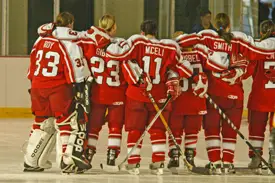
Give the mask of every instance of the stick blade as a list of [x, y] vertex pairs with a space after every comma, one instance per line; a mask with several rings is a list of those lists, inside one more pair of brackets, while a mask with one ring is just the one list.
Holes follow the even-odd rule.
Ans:
[[209, 170], [209, 169], [202, 167], [192, 167], [192, 169], [190, 171], [197, 174], [204, 175], [211, 175], [210, 171]]

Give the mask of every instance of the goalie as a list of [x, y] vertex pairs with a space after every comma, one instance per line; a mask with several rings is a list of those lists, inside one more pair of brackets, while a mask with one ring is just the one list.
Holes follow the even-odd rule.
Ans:
[[[49, 35], [50, 36], [39, 37], [33, 47], [30, 58], [30, 65], [28, 74], [28, 78], [31, 82], [31, 95], [32, 111], [35, 116], [35, 121], [32, 126], [32, 130], [29, 139], [26, 152], [24, 158], [24, 171], [36, 172], [51, 168], [52, 164], [48, 159], [51, 152], [56, 143], [56, 138], [60, 145], [57, 149], [59, 157], [59, 162], [60, 167], [64, 173], [79, 173], [91, 168], [88, 162], [83, 155], [83, 147], [86, 136], [85, 115], [84, 111], [85, 109], [84, 105], [77, 105], [83, 103], [84, 89], [84, 72], [83, 74], [84, 65], [82, 59], [82, 50], [72, 40], [76, 39], [78, 33], [72, 30], [74, 23], [74, 18], [72, 14], [65, 12], [58, 14], [56, 21], [56, 29], [54, 30], [56, 37]], [[65, 40], [59, 40], [58, 37], [68, 38]]]

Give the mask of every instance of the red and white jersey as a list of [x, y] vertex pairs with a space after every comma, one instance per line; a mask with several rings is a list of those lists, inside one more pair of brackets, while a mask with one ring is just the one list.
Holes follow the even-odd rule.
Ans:
[[[90, 39], [85, 39], [78, 42], [78, 43], [82, 48], [89, 67], [91, 73], [95, 79], [96, 83], [92, 87], [92, 98], [93, 102], [101, 104], [119, 105], [123, 105], [125, 101], [125, 95], [127, 84], [124, 79], [121, 69], [122, 62], [110, 58], [106, 56], [106, 51], [108, 51], [116, 53], [116, 49], [111, 49], [115, 47], [108, 47], [107, 50], [100, 48]], [[124, 44], [125, 40], [119, 38], [114, 40], [119, 44]], [[89, 33], [85, 36], [89, 37]]]
[[[151, 39], [141, 35], [133, 35], [127, 40], [127, 44], [118, 46], [112, 43], [108, 48], [115, 48], [109, 50], [117, 50], [120, 52], [118, 54], [107, 50], [107, 55], [110, 59], [115, 60], [135, 60], [138, 65], [144, 72], [148, 74], [152, 80], [153, 88], [151, 92], [157, 102], [162, 102], [166, 99], [167, 95], [167, 89], [165, 83], [167, 80], [167, 71], [170, 69], [177, 72], [179, 76], [188, 77], [192, 76], [192, 71], [190, 70], [182, 64], [178, 66], [181, 55], [180, 49], [175, 41], [166, 39], [163, 40]], [[146, 102], [150, 102], [149, 98], [142, 94], [141, 89], [133, 84], [131, 83], [136, 83], [138, 79], [137, 77], [133, 77], [131, 70], [127, 68], [127, 64], [123, 64], [127, 73], [125, 77], [129, 84], [126, 94], [127, 96], [136, 100]]]
[[[265, 112], [274, 112], [275, 110], [275, 83], [271, 82], [265, 75], [266, 70], [269, 69], [275, 69], [275, 58], [271, 60], [261, 61], [256, 61], [250, 62], [249, 66], [248, 67], [248, 76], [252, 74], [253, 80], [252, 89], [250, 94], [249, 96], [248, 105], [248, 109], [260, 111]], [[274, 42], [275, 40], [273, 37], [268, 39], [273, 39]]]
[[254, 60], [261, 61], [270, 59], [270, 57], [274, 57], [274, 45], [275, 43], [267, 39], [261, 42], [257, 42], [251, 37], [241, 32], [236, 31], [232, 32], [234, 38], [231, 40], [231, 44], [229, 44], [223, 39], [218, 35], [218, 33], [212, 30], [204, 30], [200, 32], [192, 34], [184, 34], [177, 37], [176, 40], [181, 47], [189, 47], [198, 44], [202, 44], [208, 47], [211, 51], [223, 53], [228, 55], [230, 59], [234, 58], [236, 56], [241, 53], [245, 57], [249, 60]]
[[[188, 79], [184, 78], [180, 81], [180, 84], [182, 89], [182, 93], [173, 103], [173, 111], [178, 114], [193, 115], [203, 115], [207, 113], [206, 106], [206, 100], [205, 98], [201, 98], [197, 96], [193, 93], [192, 86], [193, 88], [195, 84], [191, 78]], [[182, 52], [183, 60], [185, 60], [189, 61], [194, 71], [194, 73], [198, 73], [203, 72], [203, 62], [206, 62], [205, 58], [201, 55], [195, 50], [191, 50], [193, 51], [184, 51]]]
[[30, 57], [30, 63], [28, 75], [28, 79], [32, 81], [32, 88], [49, 88], [57, 86], [62, 84], [69, 83], [78, 83], [84, 81], [84, 67], [82, 57], [82, 51], [80, 47], [74, 42], [72, 40], [76, 39], [77, 32], [65, 27], [56, 27], [55, 34], [68, 38], [68, 40], [58, 40], [55, 36], [43, 37], [39, 37], [33, 47]]

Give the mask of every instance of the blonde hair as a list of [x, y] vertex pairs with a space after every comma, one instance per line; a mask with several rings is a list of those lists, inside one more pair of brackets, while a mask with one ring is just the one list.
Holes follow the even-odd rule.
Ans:
[[59, 14], [56, 18], [56, 26], [65, 27], [73, 23], [74, 21], [74, 17], [71, 13], [67, 12], [63, 12]]
[[109, 14], [105, 14], [107, 15], [102, 16], [100, 20], [99, 21], [99, 27], [105, 30], [106, 31], [111, 31], [111, 30], [116, 23], [115, 18], [115, 16]]
[[175, 39], [179, 36], [184, 34], [184, 32], [182, 31], [177, 31], [172, 34], [172, 39]]

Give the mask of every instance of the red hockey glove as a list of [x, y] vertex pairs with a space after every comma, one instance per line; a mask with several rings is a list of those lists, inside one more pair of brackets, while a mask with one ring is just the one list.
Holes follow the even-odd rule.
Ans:
[[153, 86], [150, 78], [147, 73], [142, 73], [141, 77], [138, 83], [138, 85], [142, 92], [144, 96], [145, 96], [149, 95], [147, 93], [151, 91]]
[[205, 73], [199, 73], [199, 74], [193, 77], [193, 79], [196, 84], [194, 88], [193, 87], [193, 92], [195, 95], [201, 97], [199, 98], [204, 98], [204, 96], [207, 92], [208, 86], [208, 79]]
[[265, 75], [271, 82], [275, 83], [275, 69], [269, 69], [265, 71]]
[[221, 73], [221, 79], [224, 81], [229, 83], [229, 85], [233, 85], [237, 83], [240, 83], [242, 79], [242, 75], [246, 72], [243, 71], [245, 70], [241, 68], [236, 68], [228, 70], [227, 70]]
[[51, 35], [55, 27], [55, 24], [53, 23], [47, 23], [42, 25], [38, 28], [37, 32], [38, 31], [39, 36], [43, 37]]
[[172, 100], [175, 100], [179, 95], [180, 97], [181, 92], [181, 88], [179, 84], [179, 78], [170, 78], [166, 83], [167, 88], [167, 92], [168, 96], [170, 94], [172, 96]]
[[241, 68], [245, 68], [247, 67], [249, 63], [247, 59], [241, 54], [237, 54], [239, 55], [232, 55], [230, 61], [230, 67], [232, 68], [236, 67]]

